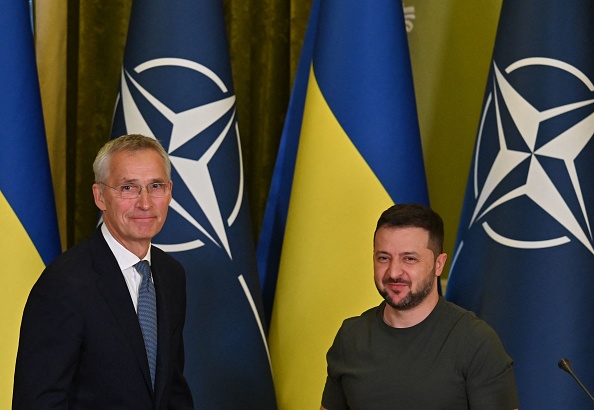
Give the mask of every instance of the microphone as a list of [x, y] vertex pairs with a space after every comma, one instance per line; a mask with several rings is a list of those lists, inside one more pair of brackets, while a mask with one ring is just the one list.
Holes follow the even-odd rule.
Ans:
[[573, 371], [571, 367], [570, 361], [566, 358], [562, 358], [558, 363], [558, 367], [571, 375], [593, 402], [594, 402], [594, 398], [592, 395], [586, 388], [578, 378]]

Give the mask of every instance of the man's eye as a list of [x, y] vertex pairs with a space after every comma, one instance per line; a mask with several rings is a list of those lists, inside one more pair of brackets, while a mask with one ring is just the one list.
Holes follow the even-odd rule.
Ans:
[[120, 188], [121, 191], [124, 192], [132, 191], [136, 188], [132, 185], [121, 185]]
[[163, 184], [161, 183], [152, 183], [150, 187], [152, 189], [159, 189], [161, 188]]

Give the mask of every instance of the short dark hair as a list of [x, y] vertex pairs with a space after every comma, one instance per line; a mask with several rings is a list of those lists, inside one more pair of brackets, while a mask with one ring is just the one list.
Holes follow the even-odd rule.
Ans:
[[383, 212], [378, 220], [374, 236], [374, 241], [377, 231], [382, 227], [392, 227], [396, 228], [405, 227], [419, 227], [429, 232], [429, 241], [428, 246], [434, 253], [436, 257], [443, 252], [444, 227], [442, 218], [434, 211], [430, 208], [421, 204], [411, 203], [403, 203], [401, 204], [395, 204]]

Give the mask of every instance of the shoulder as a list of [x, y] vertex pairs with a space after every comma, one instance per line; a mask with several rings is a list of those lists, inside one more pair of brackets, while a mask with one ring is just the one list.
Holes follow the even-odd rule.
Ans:
[[183, 265], [176, 259], [162, 250], [152, 245], [151, 250], [151, 266], [154, 279], [171, 290], [177, 289], [185, 292], [186, 282], [186, 277]]
[[[83, 312], [84, 308], [90, 306], [91, 302], [96, 294], [96, 284], [99, 278], [97, 263], [110, 264], [109, 255], [96, 255], [94, 248], [95, 239], [90, 238], [81, 242], [60, 255], [45, 268], [33, 286], [28, 296], [24, 314], [30, 313], [36, 316], [42, 316], [48, 314], [72, 317], [77, 316]], [[117, 268], [117, 263], [112, 255], [113, 262]]]
[[456, 355], [462, 373], [464, 374], [469, 403], [471, 408], [517, 408], [517, 394], [512, 359], [507, 353], [504, 346], [496, 332], [486, 321], [479, 318], [472, 312], [466, 310], [448, 301], [445, 306], [452, 316], [457, 319], [451, 333], [453, 338], [452, 342], [458, 347]]
[[442, 313], [447, 319], [452, 321], [456, 330], [478, 338], [498, 338], [493, 328], [485, 321], [477, 317], [475, 313], [467, 310], [451, 302], [442, 299], [440, 302], [440, 309], [444, 312]]
[[[95, 275], [94, 269], [95, 261], [100, 260], [105, 261], [111, 253], [104, 240], [95, 235], [83, 241], [64, 252], [48, 265], [41, 275], [38, 281], [39, 285], [55, 283], [62, 287], [67, 283], [75, 284], [87, 281], [89, 277]], [[96, 247], [102, 239], [105, 246], [105, 250], [106, 254]]]
[[436, 307], [437, 310], [443, 312], [448, 315], [456, 318], [477, 316], [472, 312], [467, 310], [449, 301], [442, 297], [440, 297], [438, 303]]
[[369, 309], [358, 316], [348, 318], [343, 321], [336, 338], [342, 337], [351, 338], [366, 334], [371, 328], [377, 320], [380, 311], [383, 311], [383, 303], [380, 305]]
[[486, 321], [479, 318], [472, 312], [464, 309], [450, 302], [445, 302], [445, 308], [447, 311], [445, 317], [449, 317], [452, 322], [448, 338], [456, 344], [461, 357], [471, 361], [476, 365], [480, 367], [486, 363], [490, 363], [489, 367], [496, 367], [503, 365], [507, 367], [511, 366], [512, 361], [507, 354], [503, 345], [497, 333]]
[[180, 271], [184, 271], [182, 264], [176, 259], [161, 249], [153, 245], [151, 248], [151, 257], [152, 261], [160, 264], [167, 265], [169, 269], [174, 269]]
[[153, 268], [153, 274], [157, 273], [158, 275], [166, 272], [165, 276], [170, 280], [181, 281], [185, 282], [185, 271], [183, 265], [176, 259], [159, 248], [152, 245], [151, 250], [151, 264]]

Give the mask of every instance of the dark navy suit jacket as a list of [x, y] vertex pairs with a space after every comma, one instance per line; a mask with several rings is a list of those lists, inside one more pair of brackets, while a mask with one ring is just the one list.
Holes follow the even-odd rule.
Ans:
[[158, 333], [158, 350], [155, 391], [151, 392], [149, 368], [140, 326], [125, 280], [116, 260], [99, 228], [92, 237], [64, 253], [46, 268], [31, 291], [24, 310], [15, 373], [12, 409], [21, 410], [66, 408], [76, 409], [193, 409], [191, 394], [183, 374], [184, 361], [183, 332], [186, 304], [185, 272], [181, 264], [158, 248], [151, 247], [151, 266], [157, 299]]

